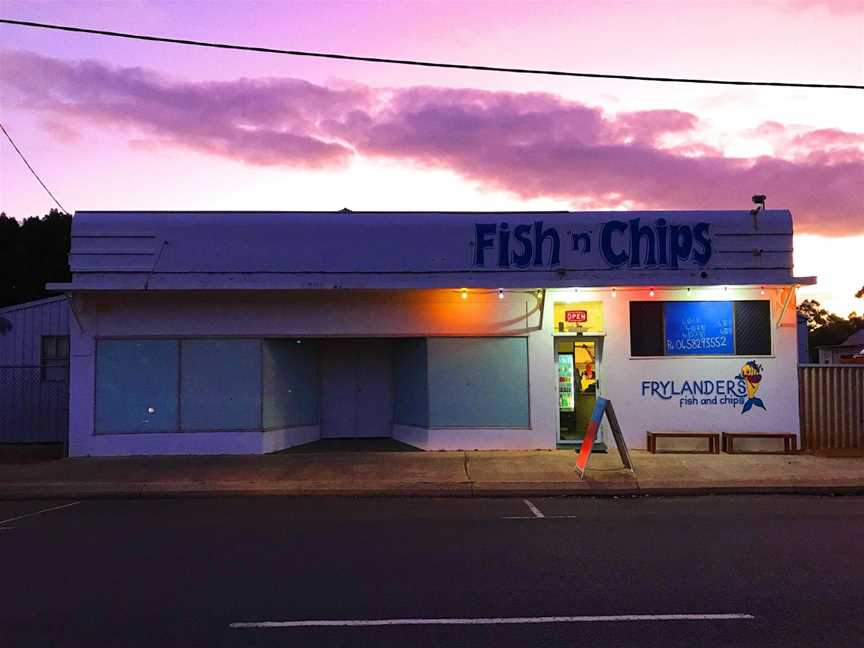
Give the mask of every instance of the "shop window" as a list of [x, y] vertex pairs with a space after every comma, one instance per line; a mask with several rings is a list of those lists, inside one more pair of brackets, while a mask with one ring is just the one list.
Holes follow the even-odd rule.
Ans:
[[67, 380], [68, 372], [69, 346], [69, 336], [42, 336], [41, 341], [41, 378], [42, 382], [61, 382]]
[[225, 339], [188, 339], [181, 342], [181, 369], [180, 392], [181, 430], [189, 431], [261, 429], [262, 421], [262, 394], [261, 340]]
[[529, 427], [528, 360], [527, 337], [502, 337], [498, 338], [428, 338], [428, 361], [429, 427], [508, 428]]
[[318, 345], [315, 340], [303, 339], [275, 339], [262, 341], [263, 383], [262, 389], [263, 407], [263, 428], [268, 429], [318, 424], [319, 420], [319, 360]]
[[636, 357], [679, 356], [754, 356], [771, 354], [771, 335], [770, 302], [766, 300], [747, 301], [672, 301], [630, 302], [631, 356]]
[[178, 430], [178, 383], [179, 345], [177, 340], [101, 340], [97, 342], [96, 367], [95, 429], [97, 433], [124, 432], [172, 432]]

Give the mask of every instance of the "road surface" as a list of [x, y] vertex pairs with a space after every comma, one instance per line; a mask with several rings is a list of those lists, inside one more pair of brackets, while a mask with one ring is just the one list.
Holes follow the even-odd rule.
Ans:
[[864, 630], [864, 497], [689, 497], [685, 498], [341, 499], [252, 498], [55, 501], [0, 501], [0, 646], [411, 646], [563, 646], [860, 646]]

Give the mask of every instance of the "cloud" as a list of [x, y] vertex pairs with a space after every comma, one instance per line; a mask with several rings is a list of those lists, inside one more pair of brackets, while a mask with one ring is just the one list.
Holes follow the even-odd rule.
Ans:
[[701, 136], [702, 125], [697, 115], [673, 109], [612, 113], [545, 93], [522, 93], [422, 86], [398, 89], [317, 85], [289, 77], [197, 82], [173, 80], [144, 69], [111, 67], [95, 62], [70, 63], [18, 51], [0, 52], [0, 81], [12, 89], [18, 104], [56, 122], [128, 129], [138, 146], [149, 140], [160, 146], [178, 146], [255, 165], [329, 168], [343, 166], [354, 156], [393, 160], [420, 168], [445, 168], [483, 186], [506, 191], [525, 198], [552, 197], [565, 199], [577, 208], [746, 208], [753, 193], [767, 193], [769, 206], [790, 208], [796, 215], [798, 231], [837, 235], [864, 233], [864, 134], [767, 122], [743, 135], [770, 142], [777, 155], [749, 159], [728, 157]]

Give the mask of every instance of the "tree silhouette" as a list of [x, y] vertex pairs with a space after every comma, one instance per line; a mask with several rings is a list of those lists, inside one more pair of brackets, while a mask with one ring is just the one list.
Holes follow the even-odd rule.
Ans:
[[0, 306], [16, 304], [57, 294], [44, 289], [47, 282], [66, 282], [72, 279], [68, 262], [72, 217], [53, 208], [47, 215], [40, 217], [31, 217], [20, 222], [0, 212]]

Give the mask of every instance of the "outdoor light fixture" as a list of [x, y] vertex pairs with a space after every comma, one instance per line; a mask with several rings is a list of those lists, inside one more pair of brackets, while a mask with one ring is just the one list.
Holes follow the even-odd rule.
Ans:
[[617, 296], [617, 289], [613, 287], [611, 291], [611, 294], [612, 298], [616, 298]]
[[467, 300], [468, 295], [467, 293], [467, 289], [464, 289], [464, 287], [461, 291], [461, 297], [463, 300]]
[[764, 296], [765, 294], [765, 290], [763, 285], [761, 288], [760, 286], [760, 295]]
[[649, 289], [649, 295], [650, 297], [654, 297], [655, 295], [655, 291], [653, 287]]
[[504, 292], [503, 288], [499, 288], [498, 293], [498, 298], [503, 300], [504, 296]]

